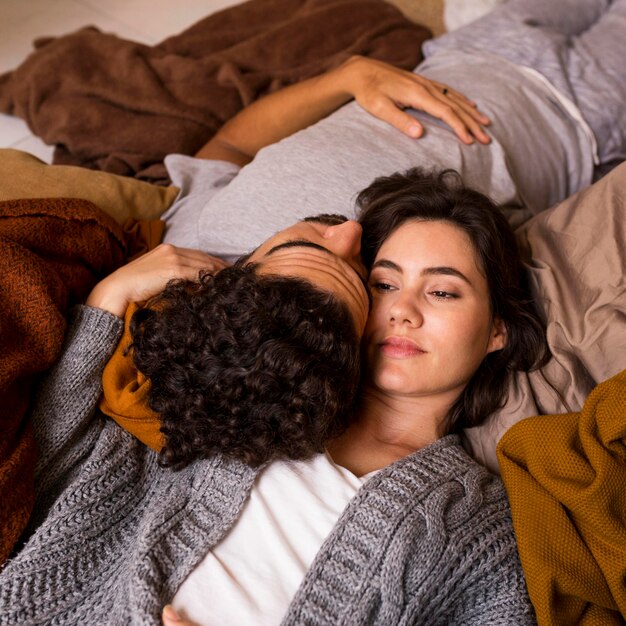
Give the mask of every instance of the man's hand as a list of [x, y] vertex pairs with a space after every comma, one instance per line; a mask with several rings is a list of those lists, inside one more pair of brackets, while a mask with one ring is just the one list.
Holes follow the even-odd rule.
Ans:
[[189, 621], [182, 619], [176, 612], [171, 605], [166, 605], [163, 610], [162, 615], [163, 626], [197, 626], [197, 625]]
[[129, 304], [136, 301], [145, 301], [161, 292], [171, 279], [197, 279], [201, 270], [216, 272], [228, 266], [223, 260], [193, 249], [179, 248], [169, 244], [162, 244], [112, 273], [96, 285], [87, 299], [86, 304], [108, 311], [119, 317], [123, 316]]
[[358, 103], [368, 112], [393, 126], [410, 137], [417, 138], [422, 136], [424, 129], [418, 121], [402, 110], [409, 107], [423, 111], [447, 123], [464, 143], [471, 144], [475, 139], [484, 144], [490, 143], [490, 139], [481, 126], [490, 124], [489, 119], [477, 110], [476, 105], [462, 94], [443, 84], [394, 67], [382, 62], [362, 57], [354, 56], [343, 67], [348, 79], [348, 88]]
[[475, 104], [456, 91], [442, 84], [375, 60], [354, 56], [338, 67], [323, 74], [290, 86], [255, 101], [227, 122], [195, 155], [200, 158], [228, 161], [242, 166], [250, 162], [261, 149], [319, 121], [353, 98], [368, 112], [414, 138], [420, 137], [424, 130], [421, 124], [402, 110], [409, 107], [422, 110], [446, 122], [464, 143], [473, 143], [474, 138], [485, 144], [491, 141], [480, 125], [488, 125], [490, 120], [478, 111]]

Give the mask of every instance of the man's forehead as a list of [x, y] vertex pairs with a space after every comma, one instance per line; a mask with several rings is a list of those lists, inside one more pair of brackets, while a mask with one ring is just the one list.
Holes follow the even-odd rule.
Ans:
[[[319, 244], [310, 241], [298, 239], [300, 240], [291, 240], [278, 244], [268, 251], [264, 256], [264, 259], [272, 255], [276, 252], [280, 250], [292, 248], [308, 248], [321, 251], [331, 258], [337, 258], [337, 255], [330, 250]], [[366, 280], [357, 269], [348, 264], [346, 264], [362, 284], [367, 295], [370, 307], [371, 309], [371, 294]]]
[[237, 263], [246, 263], [250, 261], [252, 257], [256, 256], [259, 251], [264, 250], [270, 245], [272, 245], [270, 249], [263, 252], [262, 257], [268, 256], [281, 249], [291, 247], [306, 247], [317, 248], [332, 255], [333, 253], [323, 246], [308, 241], [302, 237], [298, 237], [273, 245], [276, 239], [286, 235], [295, 227], [303, 223], [313, 223], [322, 224], [326, 226], [332, 226], [342, 224], [349, 220], [346, 216], [339, 214], [322, 213], [304, 218], [290, 227], [278, 232], [248, 254], [241, 257]]

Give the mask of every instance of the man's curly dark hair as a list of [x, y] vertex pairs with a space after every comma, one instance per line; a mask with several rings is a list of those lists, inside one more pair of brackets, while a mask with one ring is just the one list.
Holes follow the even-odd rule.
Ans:
[[350, 419], [359, 380], [359, 339], [349, 309], [332, 294], [318, 289], [304, 279], [257, 274], [255, 265], [243, 262], [215, 274], [202, 273], [198, 281], [172, 281], [161, 294], [134, 315], [131, 324], [133, 357], [136, 367], [151, 380], [150, 405], [161, 417], [161, 429], [166, 441], [159, 460], [165, 466], [180, 469], [194, 460], [221, 453], [254, 466], [279, 458], [303, 459], [323, 450], [328, 441], [344, 431]]

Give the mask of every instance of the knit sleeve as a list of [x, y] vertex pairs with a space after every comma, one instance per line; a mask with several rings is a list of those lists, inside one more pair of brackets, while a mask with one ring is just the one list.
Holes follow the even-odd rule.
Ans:
[[[77, 466], [94, 443], [101, 429], [101, 421], [94, 418], [96, 404], [102, 389], [101, 377], [103, 368], [115, 348], [123, 330], [122, 320], [107, 312], [96, 308], [81, 306], [74, 310], [61, 356], [42, 382], [35, 399], [31, 416], [39, 453], [36, 475], [36, 491], [38, 501], [43, 497], [50, 502], [59, 490], [58, 482], [70, 480], [73, 468]], [[40, 501], [36, 507], [40, 510], [45, 508]]]
[[533, 626], [537, 624], [532, 606], [526, 594], [521, 594], [519, 588], [508, 588], [501, 584], [494, 587], [489, 594], [490, 598], [482, 598], [480, 611], [468, 613], [460, 612], [455, 620], [447, 622], [449, 626], [507, 626], [511, 624], [518, 626]]
[[494, 529], [493, 538], [483, 535], [484, 544], [475, 548], [474, 559], [486, 566], [477, 566], [471, 575], [454, 599], [454, 606], [446, 622], [448, 626], [502, 626], [514, 624], [518, 626], [536, 625], [535, 613], [528, 594], [524, 576], [517, 552], [512, 528], [506, 529]]

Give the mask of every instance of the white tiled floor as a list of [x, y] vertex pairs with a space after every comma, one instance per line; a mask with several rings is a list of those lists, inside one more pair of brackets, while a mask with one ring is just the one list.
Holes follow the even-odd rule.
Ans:
[[[42, 36], [56, 36], [68, 33], [87, 25], [93, 25], [124, 38], [149, 44], [155, 44], [170, 35], [178, 33], [203, 17], [228, 6], [235, 4], [241, 0], [105, 0], [4, 0], [0, 0], [0, 73], [11, 70], [20, 64], [32, 49], [32, 40]], [[24, 122], [16, 118], [0, 114], [0, 147], [13, 147], [33, 153], [47, 162], [51, 161], [53, 149], [31, 134]]]

